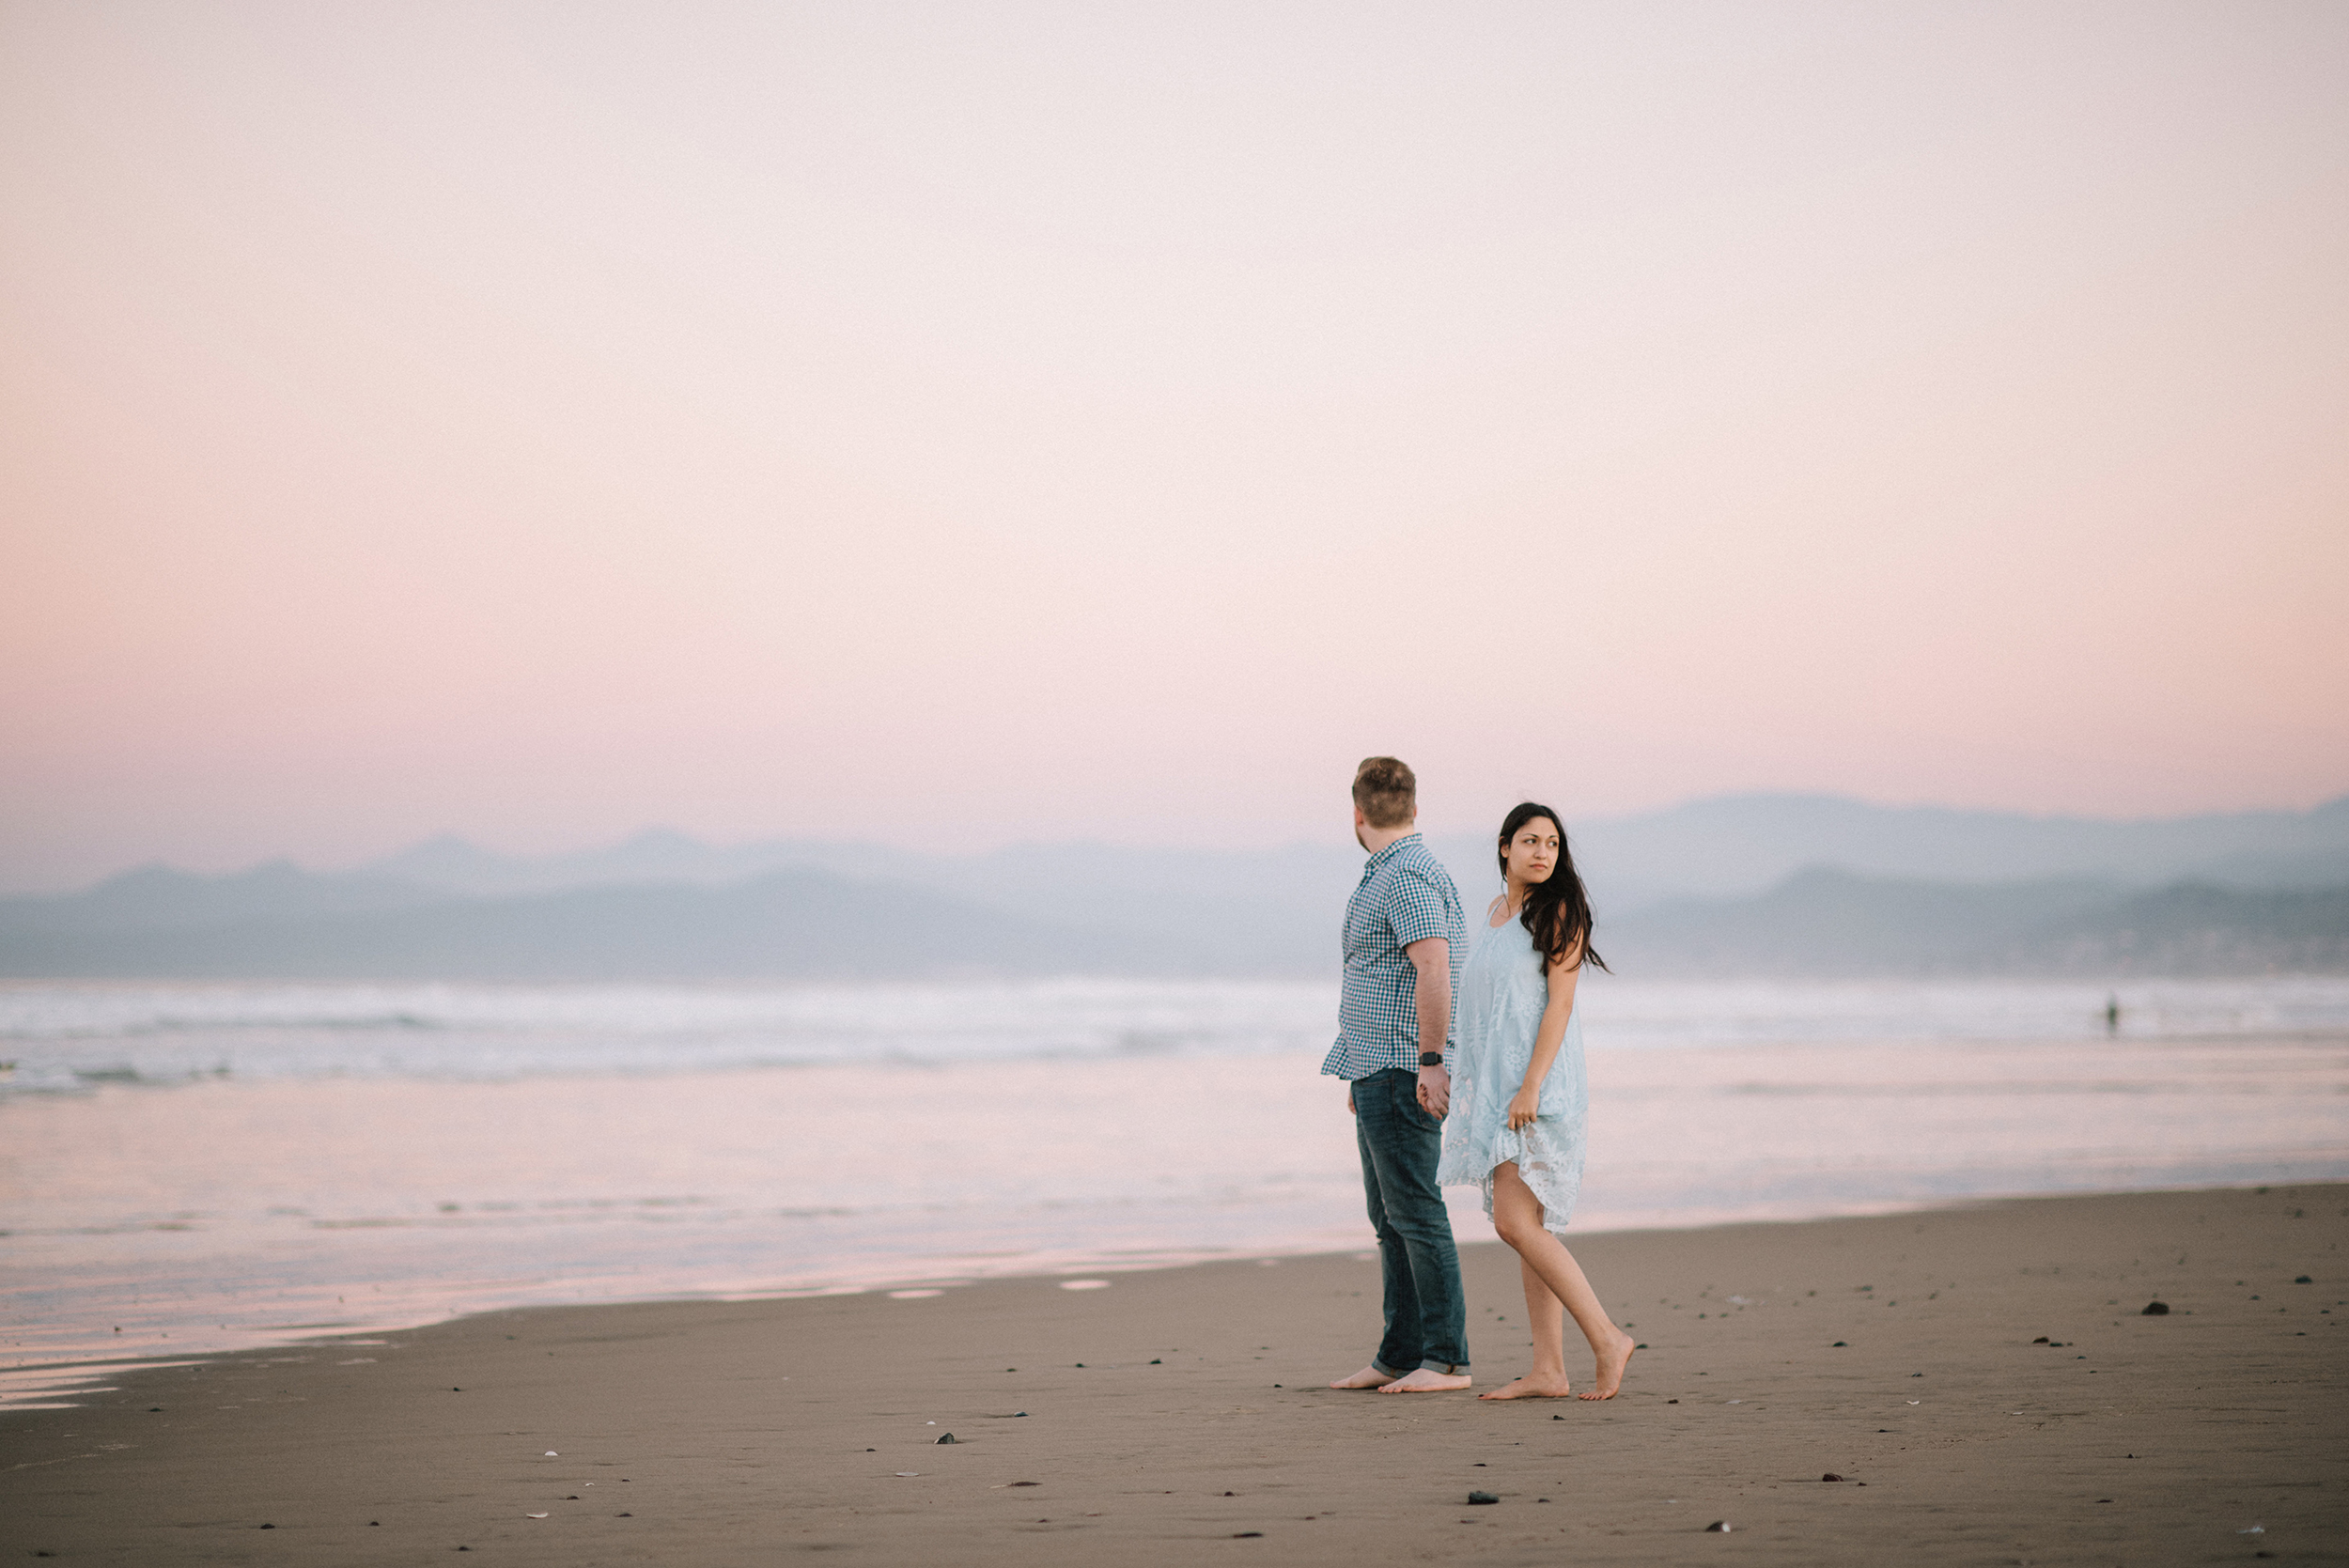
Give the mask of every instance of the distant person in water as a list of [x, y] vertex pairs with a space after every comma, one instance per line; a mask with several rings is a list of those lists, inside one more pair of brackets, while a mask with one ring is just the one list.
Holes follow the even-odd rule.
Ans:
[[1584, 966], [1607, 967], [1591, 944], [1593, 916], [1557, 812], [1529, 801], [1510, 811], [1498, 836], [1499, 862], [1504, 884], [1479, 924], [1461, 985], [1451, 1112], [1444, 1133], [1439, 1181], [1481, 1186], [1485, 1209], [1500, 1236], [1518, 1254], [1532, 1335], [1532, 1369], [1483, 1398], [1565, 1397], [1573, 1392], [1564, 1361], [1563, 1323], [1571, 1316], [1596, 1358], [1595, 1380], [1578, 1397], [1598, 1401], [1615, 1396], [1635, 1344], [1610, 1319], [1562, 1237], [1579, 1193], [1584, 1160], [1587, 1087], [1576, 994]]
[[1371, 1225], [1378, 1240], [1384, 1289], [1384, 1335], [1370, 1364], [1330, 1386], [1397, 1393], [1461, 1389], [1470, 1386], [1465, 1334], [1465, 1304], [1456, 1250], [1437, 1174], [1450, 1081], [1445, 1063], [1465, 926], [1459, 896], [1450, 876], [1416, 832], [1416, 781], [1408, 767], [1393, 757], [1371, 757], [1360, 764], [1352, 787], [1354, 832], [1369, 858], [1345, 914], [1340, 1031], [1321, 1072], [1347, 1079]]

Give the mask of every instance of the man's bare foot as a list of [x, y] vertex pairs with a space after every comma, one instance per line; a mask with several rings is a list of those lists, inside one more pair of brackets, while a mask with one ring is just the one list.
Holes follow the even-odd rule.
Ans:
[[1504, 1400], [1523, 1398], [1564, 1398], [1573, 1393], [1567, 1375], [1562, 1371], [1554, 1374], [1530, 1374], [1512, 1381], [1501, 1388], [1480, 1395], [1483, 1400]]
[[1580, 1392], [1579, 1397], [1585, 1400], [1602, 1400], [1613, 1398], [1618, 1391], [1628, 1361], [1636, 1346], [1632, 1336], [1619, 1333], [1610, 1350], [1597, 1356], [1594, 1389]]
[[1396, 1380], [1392, 1375], [1382, 1372], [1375, 1365], [1369, 1365], [1350, 1376], [1331, 1382], [1329, 1387], [1340, 1389], [1378, 1389]]
[[1471, 1386], [1471, 1375], [1439, 1374], [1425, 1368], [1420, 1368], [1400, 1378], [1385, 1383], [1377, 1389], [1383, 1394], [1392, 1394], [1428, 1391], [1448, 1391], [1464, 1389]]

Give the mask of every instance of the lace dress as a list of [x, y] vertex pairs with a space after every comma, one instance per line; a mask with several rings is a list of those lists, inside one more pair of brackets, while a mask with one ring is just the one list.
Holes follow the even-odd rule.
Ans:
[[1545, 1207], [1544, 1228], [1563, 1234], [1578, 1196], [1583, 1171], [1588, 1094], [1579, 1009], [1569, 1017], [1563, 1044], [1541, 1086], [1537, 1120], [1514, 1132], [1506, 1126], [1508, 1104], [1522, 1085], [1548, 994], [1540, 958], [1521, 920], [1512, 915], [1500, 928], [1480, 924], [1464, 971], [1457, 1009], [1451, 1104], [1444, 1124], [1439, 1180], [1445, 1185], [1478, 1184], [1487, 1218], [1493, 1213], [1493, 1172], [1503, 1162], [1516, 1161], [1520, 1175]]

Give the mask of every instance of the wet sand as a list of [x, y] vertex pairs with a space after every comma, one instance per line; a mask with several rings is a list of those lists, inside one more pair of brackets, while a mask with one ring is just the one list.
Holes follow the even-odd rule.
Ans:
[[[1320, 1387], [1366, 1360], [1377, 1335], [1377, 1266], [1350, 1254], [1103, 1276], [1107, 1288], [1070, 1291], [1055, 1279], [987, 1281], [928, 1296], [601, 1306], [493, 1313], [390, 1336], [136, 1373], [78, 1409], [0, 1413], [0, 1555], [101, 1563], [407, 1563], [447, 1560], [539, 1564], [773, 1563], [816, 1551], [875, 1563], [1359, 1562], [2172, 1563], [2343, 1560], [2349, 1488], [2349, 1186], [2030, 1200], [1880, 1218], [1587, 1236], [1576, 1248], [1605, 1298], [1644, 1344], [1616, 1402], [1480, 1403], [1470, 1395], [1384, 1396]], [[1478, 1386], [1497, 1387], [1524, 1365], [1523, 1311], [1513, 1257], [1487, 1242], [1465, 1249]]]

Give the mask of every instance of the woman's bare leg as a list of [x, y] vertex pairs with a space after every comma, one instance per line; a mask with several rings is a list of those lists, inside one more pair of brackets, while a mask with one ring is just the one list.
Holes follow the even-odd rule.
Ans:
[[1590, 1344], [1595, 1358], [1595, 1386], [1579, 1396], [1591, 1401], [1614, 1397], [1635, 1343], [1611, 1322], [1571, 1251], [1543, 1226], [1544, 1207], [1522, 1178], [1513, 1161], [1499, 1166], [1494, 1172], [1494, 1217], [1497, 1233], [1519, 1254], [1534, 1336], [1533, 1369], [1529, 1374], [1483, 1398], [1563, 1397], [1570, 1391], [1563, 1359], [1563, 1317], [1571, 1315]]
[[1530, 1263], [1520, 1258], [1521, 1276], [1532, 1334], [1532, 1368], [1529, 1374], [1480, 1397], [1487, 1399], [1510, 1399], [1531, 1397], [1566, 1397], [1572, 1390], [1563, 1358], [1563, 1330], [1566, 1319], [1564, 1307]]
[[1563, 1304], [1532, 1266], [1520, 1258], [1522, 1283], [1532, 1327], [1536, 1374], [1548, 1366], [1564, 1374], [1563, 1333], [1567, 1320]]

